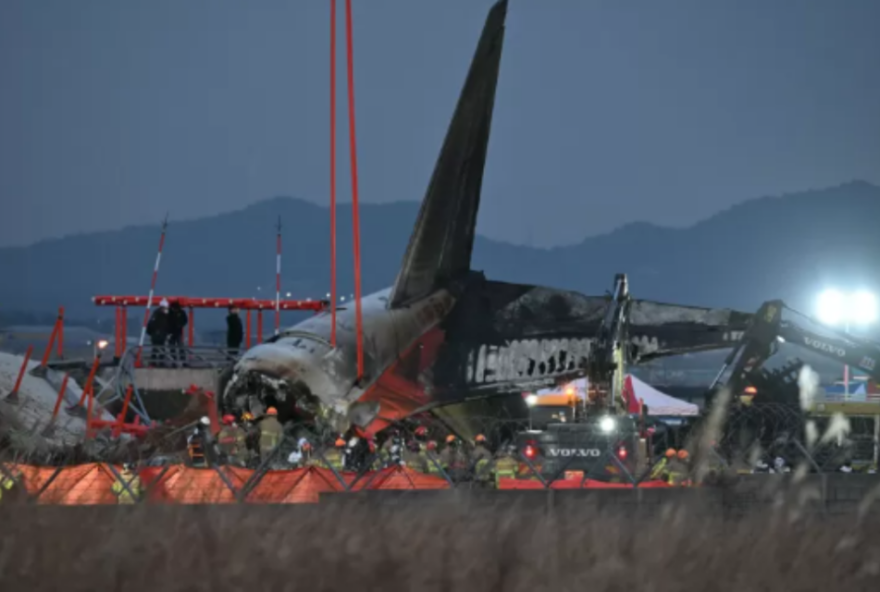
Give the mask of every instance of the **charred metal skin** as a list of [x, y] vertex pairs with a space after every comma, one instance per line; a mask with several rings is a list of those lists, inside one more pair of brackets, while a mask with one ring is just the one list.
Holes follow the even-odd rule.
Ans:
[[[353, 424], [371, 433], [417, 412], [431, 410], [464, 432], [468, 417], [486, 408], [488, 398], [513, 411], [524, 404], [518, 392], [582, 377], [609, 299], [544, 287], [488, 281], [470, 265], [504, 36], [507, 0], [498, 1], [490, 10], [394, 286], [363, 299], [364, 376], [358, 378], [354, 309], [338, 308], [336, 348], [331, 345], [331, 314], [322, 313], [247, 351], [234, 368], [223, 393], [222, 405], [229, 410], [249, 410], [258, 413], [274, 404], [283, 418], [313, 419], [341, 432]], [[635, 358], [727, 347], [737, 340], [732, 334], [746, 330], [749, 315], [728, 311], [633, 300], [629, 313], [629, 334]]]
[[323, 313], [295, 326], [269, 341], [248, 350], [237, 363], [224, 393], [224, 405], [231, 409], [247, 409], [258, 413], [270, 405], [275, 405], [284, 416], [314, 417], [325, 421], [338, 431], [344, 431], [351, 422], [364, 428], [378, 415], [378, 405], [357, 403], [366, 390], [394, 361], [420, 337], [437, 325], [451, 309], [456, 299], [449, 290], [441, 290], [405, 308], [390, 309], [387, 305], [390, 289], [365, 297], [362, 302], [364, 338], [364, 375], [361, 381], [357, 380], [355, 319], [353, 308], [337, 308], [337, 345], [334, 349], [330, 342], [332, 316], [328, 313]]

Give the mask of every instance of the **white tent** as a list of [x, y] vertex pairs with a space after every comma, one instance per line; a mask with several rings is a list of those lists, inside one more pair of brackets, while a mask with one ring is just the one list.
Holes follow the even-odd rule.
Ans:
[[[627, 399], [629, 412], [638, 412], [638, 404], [641, 399], [648, 407], [648, 415], [653, 416], [674, 416], [678, 417], [699, 415], [699, 409], [697, 405], [680, 400], [663, 393], [634, 376], [630, 374], [626, 379], [624, 387], [624, 395]], [[559, 388], [541, 390], [536, 393], [539, 397], [543, 395], [561, 395], [566, 393], [566, 389], [573, 389], [573, 394], [580, 398], [586, 398], [588, 384], [586, 378], [573, 381]]]
[[638, 411], [639, 400], [648, 406], [648, 416], [699, 416], [699, 409], [697, 405], [680, 400], [663, 393], [632, 375], [627, 375], [626, 382], [624, 389], [625, 396], [634, 395], [634, 399], [628, 399], [630, 411]]

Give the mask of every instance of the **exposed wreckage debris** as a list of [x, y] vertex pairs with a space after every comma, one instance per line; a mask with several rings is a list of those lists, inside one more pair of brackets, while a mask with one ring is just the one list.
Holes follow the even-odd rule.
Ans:
[[[505, 29], [507, 0], [500, 0], [490, 10], [394, 286], [362, 299], [364, 372], [359, 379], [354, 310], [339, 308], [335, 326], [336, 347], [331, 346], [331, 315], [324, 312], [249, 350], [231, 371], [221, 404], [227, 409], [260, 411], [269, 405], [277, 406], [281, 417], [322, 421], [341, 431], [351, 423], [371, 433], [415, 413], [444, 406], [455, 407], [466, 417], [468, 403], [583, 376], [609, 300], [545, 287], [489, 281], [471, 269], [471, 257]], [[726, 311], [632, 300], [628, 324], [636, 359], [731, 346], [737, 332], [744, 331], [750, 315]]]

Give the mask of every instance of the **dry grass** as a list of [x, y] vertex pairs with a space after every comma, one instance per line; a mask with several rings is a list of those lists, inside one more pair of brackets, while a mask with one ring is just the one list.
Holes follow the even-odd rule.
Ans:
[[854, 518], [792, 523], [783, 512], [725, 523], [691, 507], [666, 508], [657, 518], [642, 521], [599, 514], [587, 504], [563, 504], [548, 512], [546, 507], [429, 502], [394, 505], [352, 502], [334, 506], [266, 507], [160, 507], [106, 508], [8, 507], [0, 511], [0, 590], [63, 590], [67, 592], [105, 590], [145, 591], [270, 589], [275, 590], [402, 590], [467, 592], [473, 590], [566, 591], [570, 590], [673, 591], [876, 590], [880, 575], [880, 530], [875, 523], [857, 523]]

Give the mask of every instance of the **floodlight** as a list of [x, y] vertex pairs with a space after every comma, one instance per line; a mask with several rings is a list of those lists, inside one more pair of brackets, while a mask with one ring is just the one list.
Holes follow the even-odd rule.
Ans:
[[97, 348], [101, 350], [105, 349], [108, 345], [108, 341], [103, 339], [97, 342]]
[[529, 394], [526, 398], [526, 404], [530, 407], [535, 406], [538, 402], [538, 396], [534, 394]]
[[616, 426], [616, 422], [614, 418], [609, 416], [604, 416], [600, 421], [599, 426], [602, 432], [609, 433], [615, 430]]
[[817, 312], [819, 320], [823, 323], [830, 325], [834, 325], [838, 324], [843, 320], [845, 313], [846, 300], [843, 294], [837, 290], [829, 289], [820, 294], [817, 305]]
[[875, 295], [865, 290], [854, 293], [851, 298], [848, 309], [851, 320], [855, 323], [863, 325], [870, 324], [876, 322], [878, 315], [878, 304]]

